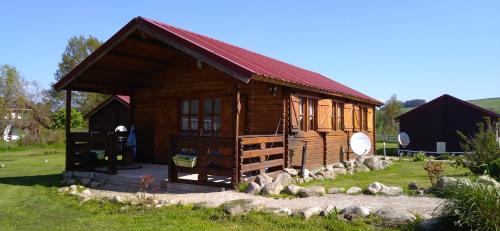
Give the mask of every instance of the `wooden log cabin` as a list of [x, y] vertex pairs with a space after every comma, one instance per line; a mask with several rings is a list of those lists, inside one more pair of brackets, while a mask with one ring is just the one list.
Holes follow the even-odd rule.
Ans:
[[117, 126], [121, 125], [129, 128], [131, 127], [130, 104], [130, 97], [121, 95], [115, 95], [110, 97], [86, 114], [84, 115], [84, 119], [88, 120], [88, 128], [89, 132], [99, 133], [100, 132], [113, 132]]
[[460, 145], [461, 139], [457, 132], [458, 131], [469, 137], [476, 133], [478, 129], [477, 124], [485, 122], [486, 117], [493, 125], [498, 124], [500, 116], [496, 113], [449, 95], [445, 94], [395, 118], [399, 125], [399, 130], [408, 134], [410, 138], [410, 144], [402, 149], [413, 152], [424, 151], [429, 154], [456, 153], [460, 153], [464, 151]]
[[[303, 147], [307, 143], [305, 167], [311, 169], [334, 163], [353, 159], [348, 143], [350, 135], [356, 132], [364, 132], [375, 141], [374, 110], [381, 102], [319, 74], [198, 34], [138, 16], [132, 20], [86, 59], [54, 85], [57, 91], [66, 90], [66, 108], [70, 111], [72, 91], [82, 91], [130, 95], [131, 121], [137, 132], [137, 154], [141, 161], [168, 165], [169, 181], [209, 185], [220, 185], [228, 181], [233, 188], [242, 177], [280, 170], [286, 167], [301, 167]], [[84, 155], [83, 147], [88, 138], [85, 134], [72, 133], [66, 126], [67, 143], [66, 170], [78, 170], [84, 163], [78, 163], [78, 155]], [[181, 152], [196, 155], [198, 159], [195, 168], [178, 167], [173, 164], [172, 157]], [[195, 180], [181, 179], [184, 173], [198, 174]], [[108, 155], [114, 155], [112, 146], [106, 146]], [[217, 181], [219, 176], [228, 180]], [[67, 122], [71, 118], [68, 112]]]

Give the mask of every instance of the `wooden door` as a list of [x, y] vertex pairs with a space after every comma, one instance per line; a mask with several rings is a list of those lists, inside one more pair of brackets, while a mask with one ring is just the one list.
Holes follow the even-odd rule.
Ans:
[[177, 110], [178, 106], [177, 103], [177, 99], [173, 98], [164, 98], [162, 99], [157, 99], [156, 102], [155, 128], [154, 147], [154, 156], [155, 162], [163, 164], [167, 164], [171, 153], [170, 153], [172, 149], [171, 144], [172, 137], [175, 136], [178, 129], [177, 120], [178, 114]]

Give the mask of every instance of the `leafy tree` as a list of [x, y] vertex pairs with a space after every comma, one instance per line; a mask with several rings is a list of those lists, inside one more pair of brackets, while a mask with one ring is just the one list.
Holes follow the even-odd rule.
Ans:
[[[23, 108], [26, 100], [25, 98], [23, 84], [24, 81], [15, 67], [8, 65], [2, 65], [0, 72], [0, 115], [1, 121], [0, 126], [3, 128], [6, 124], [10, 118], [10, 109], [14, 109]], [[3, 119], [6, 118], [7, 120]]]
[[377, 132], [380, 134], [393, 136], [397, 135], [398, 131], [398, 127], [394, 120], [394, 118], [400, 114], [402, 106], [402, 102], [398, 100], [396, 95], [392, 95], [390, 99], [386, 101], [382, 107], [378, 110], [376, 116], [377, 128]]
[[[58, 81], [67, 74], [75, 67], [99, 47], [101, 43], [98, 39], [90, 35], [86, 37], [81, 35], [79, 36], [75, 36], [70, 39], [61, 57], [61, 60], [58, 65], [58, 69], [54, 76], [56, 81]], [[84, 92], [73, 92], [73, 106], [79, 109], [83, 114], [89, 111], [107, 98], [107, 96], [101, 94]], [[45, 93], [54, 111], [64, 107], [65, 99], [64, 92], [57, 92], [52, 89]]]
[[426, 100], [422, 99], [411, 99], [413, 100], [408, 100], [404, 102], [403, 106], [406, 108], [417, 107], [426, 103]]
[[[60, 129], [65, 128], [66, 118], [66, 110], [64, 109], [60, 109], [54, 113], [52, 120], [53, 122], [51, 127], [55, 129]], [[71, 128], [79, 128], [83, 127], [84, 123], [84, 120], [82, 115], [80, 112], [73, 108], [72, 110], [71, 108]]]

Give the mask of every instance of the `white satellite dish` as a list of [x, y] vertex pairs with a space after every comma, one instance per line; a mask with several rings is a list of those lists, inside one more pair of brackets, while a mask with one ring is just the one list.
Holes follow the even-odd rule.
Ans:
[[410, 139], [408, 134], [404, 132], [402, 132], [398, 134], [398, 141], [400, 145], [404, 148], [405, 147], [410, 143]]
[[358, 133], [353, 134], [350, 139], [350, 146], [352, 151], [357, 155], [363, 155], [368, 154], [371, 149], [371, 143], [370, 138], [365, 134], [360, 132], [356, 132]]

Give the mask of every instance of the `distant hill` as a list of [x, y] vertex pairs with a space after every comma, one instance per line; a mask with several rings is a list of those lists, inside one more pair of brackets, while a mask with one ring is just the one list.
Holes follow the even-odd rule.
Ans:
[[498, 98], [491, 98], [472, 100], [467, 101], [469, 102], [476, 105], [497, 113], [500, 113], [500, 97], [496, 97]]
[[[466, 102], [468, 102], [486, 109], [500, 114], [500, 97], [496, 97], [498, 98], [489, 98], [473, 100], [469, 100]], [[407, 112], [415, 108], [416, 107], [405, 107], [401, 109], [402, 114]]]

